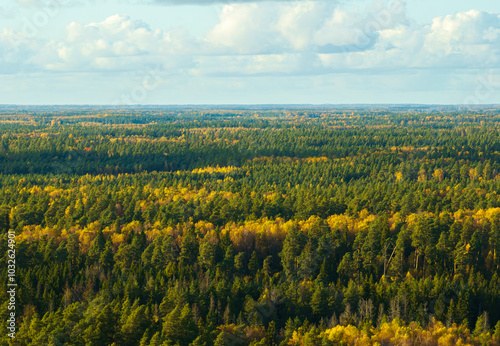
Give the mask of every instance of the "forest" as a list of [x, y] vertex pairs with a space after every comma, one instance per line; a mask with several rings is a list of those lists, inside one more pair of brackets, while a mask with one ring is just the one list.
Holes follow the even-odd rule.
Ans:
[[0, 291], [1, 326], [0, 345], [109, 345], [154, 346], [269, 345], [500, 345], [500, 107], [400, 106], [269, 106], [154, 106], [144, 107], [0, 106], [0, 255], [4, 264], [0, 277], [5, 286], [13, 280], [7, 269], [11, 251], [15, 247], [15, 337], [9, 336], [9, 290]]

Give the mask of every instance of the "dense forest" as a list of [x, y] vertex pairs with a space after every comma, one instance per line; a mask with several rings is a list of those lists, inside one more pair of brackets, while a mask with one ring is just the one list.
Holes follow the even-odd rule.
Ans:
[[454, 107], [417, 105], [358, 107], [347, 106], [163, 107], [0, 107], [0, 251], [4, 265], [0, 277], [3, 283], [13, 282], [8, 270], [9, 250], [15, 248], [15, 338], [9, 337], [9, 290], [0, 291], [2, 323], [1, 345], [195, 345], [500, 345], [500, 107]]

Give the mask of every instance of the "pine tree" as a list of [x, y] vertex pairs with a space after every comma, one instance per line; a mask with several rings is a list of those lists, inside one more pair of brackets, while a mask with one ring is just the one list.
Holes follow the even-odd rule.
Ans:
[[255, 275], [259, 269], [259, 265], [256, 251], [253, 251], [251, 255], [250, 262], [249, 260], [248, 268], [250, 272], [251, 273]]
[[317, 284], [311, 299], [311, 303], [310, 303], [313, 314], [318, 318], [324, 315], [325, 312], [327, 307], [326, 294], [323, 284], [319, 283], [321, 284]]
[[268, 326], [267, 330], [266, 343], [268, 346], [272, 346], [276, 345], [275, 342], [275, 322], [273, 321], [271, 321]]
[[286, 236], [285, 240], [283, 244], [283, 249], [280, 253], [281, 263], [284, 269], [287, 278], [295, 278], [298, 268], [298, 258], [302, 251], [302, 249], [305, 244], [305, 238], [303, 234], [294, 225], [288, 232]]

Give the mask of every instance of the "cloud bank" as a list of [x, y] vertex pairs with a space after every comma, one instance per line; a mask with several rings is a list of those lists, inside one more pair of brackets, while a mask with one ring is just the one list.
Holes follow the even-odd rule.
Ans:
[[[193, 36], [187, 28], [177, 28], [167, 31], [154, 27], [134, 16], [115, 14], [102, 21], [84, 23], [71, 20], [64, 29], [63, 38], [43, 40], [30, 33], [26, 26], [21, 32], [6, 28], [0, 30], [0, 74], [36, 73], [47, 75], [57, 73], [97, 73], [104, 75], [132, 72], [152, 66], [170, 76], [182, 76], [192, 78], [217, 78], [329, 76], [350, 74], [358, 79], [368, 75], [412, 74], [416, 71], [436, 71], [435, 75], [441, 75], [447, 71], [455, 71], [456, 75], [469, 71], [487, 70], [496, 71], [500, 66], [500, 14], [471, 10], [436, 18], [431, 23], [422, 24], [410, 19], [404, 1], [394, 1], [387, 6], [376, 3], [367, 9], [343, 6], [332, 1], [300, 1], [232, 2], [223, 4], [217, 22], [203, 36]], [[456, 87], [460, 84], [460, 77], [445, 78]], [[426, 86], [427, 79], [420, 84]], [[177, 3], [173, 0], [164, 3]]]

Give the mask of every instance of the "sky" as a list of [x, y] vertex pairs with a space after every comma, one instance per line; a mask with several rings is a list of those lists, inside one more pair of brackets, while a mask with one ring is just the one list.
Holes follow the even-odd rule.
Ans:
[[349, 0], [232, 0], [0, 0], [0, 104], [92, 104], [115, 105], [158, 104], [314, 104], [500, 104], [500, 1], [496, 0]]

